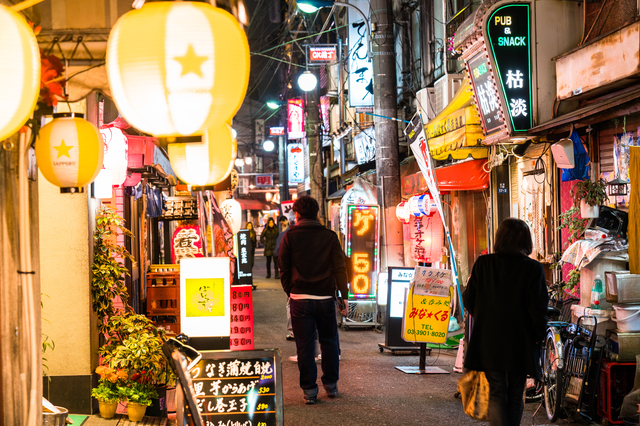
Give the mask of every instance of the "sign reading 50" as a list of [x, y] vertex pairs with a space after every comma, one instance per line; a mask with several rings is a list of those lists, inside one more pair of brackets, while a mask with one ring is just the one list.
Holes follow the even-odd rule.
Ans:
[[350, 287], [350, 296], [357, 298], [376, 298], [376, 283], [375, 279], [379, 270], [378, 257], [379, 227], [379, 207], [368, 205], [348, 205], [348, 229], [346, 247], [347, 254], [350, 258], [353, 272], [353, 276]]

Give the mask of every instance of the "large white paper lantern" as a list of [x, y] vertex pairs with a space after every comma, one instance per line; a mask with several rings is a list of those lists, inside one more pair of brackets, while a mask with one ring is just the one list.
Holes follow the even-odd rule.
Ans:
[[110, 87], [118, 109], [126, 120], [138, 129], [158, 137], [172, 137], [204, 133], [208, 129], [231, 119], [240, 107], [247, 89], [250, 65], [249, 48], [246, 36], [235, 18], [225, 11], [202, 2], [183, 1], [179, 2], [147, 2], [141, 9], [128, 12], [117, 21], [110, 34], [107, 47], [106, 64]]
[[99, 130], [103, 138], [105, 150], [103, 162], [105, 168], [111, 172], [112, 182], [112, 186], [118, 186], [123, 184], [127, 177], [128, 151], [128, 142], [125, 134], [118, 127], [104, 127]]
[[40, 54], [36, 38], [32, 30], [19, 14], [0, 4], [0, 141], [17, 132], [25, 123], [33, 112], [39, 95], [41, 72]]
[[61, 113], [54, 115], [54, 119], [40, 130], [35, 146], [35, 150], [38, 166], [44, 177], [53, 184], [61, 188], [61, 192], [82, 192], [84, 186], [92, 182], [102, 168], [103, 164], [104, 146], [102, 138], [97, 128], [86, 120], [82, 119], [83, 114]]
[[423, 215], [418, 217], [414, 216], [411, 217], [411, 255], [414, 261], [421, 262], [431, 263], [441, 261], [442, 255], [443, 233], [443, 224], [439, 214], [437, 212], [432, 216]]
[[188, 184], [200, 186], [207, 186], [214, 185], [226, 179], [233, 168], [237, 152], [237, 144], [232, 137], [231, 127], [226, 124], [222, 124], [206, 132], [202, 137], [202, 142], [182, 143], [172, 143], [168, 145], [168, 154], [173, 170], [180, 179]]

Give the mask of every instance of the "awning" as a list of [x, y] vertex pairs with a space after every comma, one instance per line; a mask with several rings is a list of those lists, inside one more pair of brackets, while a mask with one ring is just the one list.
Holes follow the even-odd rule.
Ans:
[[338, 200], [342, 198], [345, 194], [346, 193], [346, 189], [344, 188], [342, 188], [340, 189], [326, 197], [326, 200]]
[[[435, 171], [440, 191], [481, 190], [488, 188], [489, 184], [489, 175], [483, 168], [487, 160], [470, 160], [438, 168]], [[427, 185], [416, 161], [413, 159], [411, 161], [401, 165], [402, 195], [405, 198], [429, 191]]]
[[245, 199], [237, 198], [236, 200], [241, 206], [243, 210], [272, 210], [272, 207], [267, 203], [263, 201], [252, 199]]
[[[461, 160], [471, 156], [476, 159], [487, 158], [488, 152], [487, 148], [482, 148], [483, 133], [479, 115], [477, 109], [473, 103], [473, 98], [468, 78], [464, 78], [461, 86], [452, 100], [435, 118], [425, 125], [425, 132], [428, 139], [429, 149], [433, 158], [437, 160], [445, 160], [449, 158]], [[462, 149], [473, 147], [477, 149]]]

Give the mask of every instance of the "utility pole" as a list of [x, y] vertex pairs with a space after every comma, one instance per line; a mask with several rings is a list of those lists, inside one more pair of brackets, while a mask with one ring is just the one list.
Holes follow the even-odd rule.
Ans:
[[384, 212], [384, 219], [382, 237], [382, 266], [404, 266], [403, 232], [402, 225], [395, 217], [395, 209], [401, 200], [401, 192], [398, 152], [398, 133], [396, 121], [379, 116], [396, 118], [397, 112], [396, 66], [395, 43], [393, 28], [393, 13], [391, 0], [371, 0], [370, 6], [371, 14], [373, 65], [373, 74], [376, 147], [376, 171], [378, 191], [378, 201]]
[[[323, 188], [322, 155], [322, 141], [320, 137], [319, 126], [319, 89], [317, 86], [314, 90], [307, 92], [306, 99], [306, 132], [309, 149], [309, 164], [310, 186], [311, 196], [318, 202], [320, 209], [318, 216], [321, 223], [325, 224], [325, 204]], [[315, 70], [310, 71], [317, 74]]]

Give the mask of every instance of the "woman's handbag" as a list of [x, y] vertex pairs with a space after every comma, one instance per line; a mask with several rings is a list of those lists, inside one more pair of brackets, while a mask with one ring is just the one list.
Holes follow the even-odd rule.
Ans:
[[470, 417], [476, 420], [485, 421], [489, 421], [489, 384], [483, 371], [468, 370], [458, 381], [457, 389], [461, 396], [463, 405], [464, 412]]

